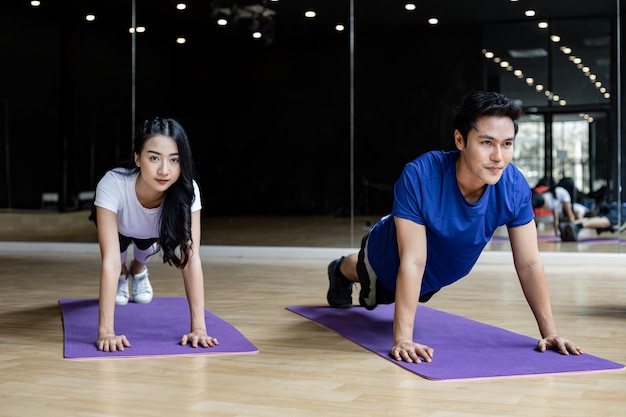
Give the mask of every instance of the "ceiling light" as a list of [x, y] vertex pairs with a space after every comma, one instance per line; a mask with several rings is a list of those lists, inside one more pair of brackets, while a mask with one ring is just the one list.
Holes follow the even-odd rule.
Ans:
[[336, 31], [341, 32], [345, 30], [345, 26], [342, 24], [337, 24], [335, 27]]
[[568, 47], [564, 46], [560, 48], [561, 50], [564, 54], [568, 54], [568, 55], [572, 53], [572, 49]]
[[176, 43], [180, 44], [184, 44], [186, 43], [186, 39], [183, 37], [179, 37], [176, 39]]
[[228, 20], [224, 18], [220, 18], [217, 20], [217, 24], [220, 26], [226, 26], [228, 24]]
[[255, 39], [259, 39], [262, 38], [262, 33], [258, 31], [256, 31], [252, 33], [252, 37]]
[[417, 6], [413, 3], [408, 3], [404, 6], [407, 11], [413, 11], [417, 9]]
[[509, 62], [507, 61], [501, 61], [499, 65], [503, 68], [505, 68], [509, 66]]
[[96, 18], [94, 14], [88, 14], [85, 16], [85, 20], [91, 22], [95, 21]]
[[525, 11], [525, 16], [530, 17], [531, 17], [535, 16], [536, 12], [534, 10], [530, 9]]
[[559, 35], [551, 35], [550, 38], [552, 42], [556, 43], [560, 42], [561, 39]]
[[490, 59], [494, 57], [495, 56], [493, 52], [489, 51], [486, 51], [484, 54], [486, 58]]
[[543, 90], [544, 86], [541, 84], [537, 84], [535, 87], [536, 91], [539, 92]]
[[437, 25], [439, 22], [438, 18], [433, 17], [428, 19], [428, 23], [432, 25]]
[[308, 18], [314, 18], [316, 16], [316, 12], [311, 10], [307, 10], [309, 11], [305, 11], [304, 15]]
[[549, 28], [547, 27], [549, 26], [548, 22], [542, 21], [538, 23], [538, 28], [543, 29]]
[[565, 106], [567, 102], [565, 102], [567, 101], [563, 99], [559, 101], [559, 103], [561, 106]]
[[176, 6], [177, 10], [185, 10], [187, 6], [186, 5], [185, 3], [177, 3]]
[[35, 7], [39, 7], [41, 5], [40, 1], [36, 0], [33, 0], [30, 2], [31, 6]]
[[527, 86], [528, 84], [529, 86], [533, 84], [534, 83], [534, 79], [532, 77], [529, 77], [527, 78], [526, 79]]
[[514, 71], [514, 75], [518, 77], [518, 78], [523, 76], [523, 74], [521, 70], [517, 69]]

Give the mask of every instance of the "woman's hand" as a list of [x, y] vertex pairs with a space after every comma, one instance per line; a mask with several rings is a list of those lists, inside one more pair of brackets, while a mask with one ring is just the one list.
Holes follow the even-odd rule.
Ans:
[[196, 330], [182, 336], [180, 342], [183, 346], [189, 343], [191, 344], [191, 347], [196, 348], [199, 346], [206, 348], [209, 347], [214, 347], [220, 345], [217, 339], [207, 335], [206, 331], [202, 330]]
[[118, 336], [114, 334], [106, 334], [104, 335], [99, 335], [96, 344], [98, 350], [106, 352], [124, 351], [124, 347], [132, 347], [125, 335]]

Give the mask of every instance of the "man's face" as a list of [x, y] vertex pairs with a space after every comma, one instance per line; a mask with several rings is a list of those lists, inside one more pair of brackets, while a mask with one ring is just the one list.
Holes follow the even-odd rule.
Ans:
[[455, 145], [461, 151], [460, 164], [458, 168], [460, 175], [459, 181], [463, 182], [467, 187], [476, 188], [497, 183], [501, 177], [504, 170], [511, 161], [513, 156], [513, 148], [515, 132], [514, 123], [509, 117], [493, 116], [483, 116], [476, 122], [476, 128], [469, 131], [466, 145], [459, 131], [455, 131]]

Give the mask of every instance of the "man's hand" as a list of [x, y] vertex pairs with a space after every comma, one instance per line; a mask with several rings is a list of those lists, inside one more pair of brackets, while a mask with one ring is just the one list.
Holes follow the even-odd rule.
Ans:
[[421, 363], [422, 361], [431, 362], [434, 354], [434, 349], [427, 346], [415, 343], [411, 340], [401, 340], [394, 345], [390, 353], [393, 358], [397, 360], [401, 360], [410, 363]]
[[217, 346], [219, 345], [218, 339], [214, 338], [207, 335], [206, 331], [202, 330], [195, 330], [182, 336], [180, 342], [182, 346], [187, 345], [189, 342], [194, 349], [200, 346], [205, 348]]
[[585, 353], [579, 346], [567, 339], [561, 337], [556, 334], [552, 334], [547, 336], [539, 341], [537, 347], [537, 351], [544, 352], [549, 349], [556, 350], [565, 355], [573, 354], [578, 355]]
[[106, 334], [104, 335], [99, 335], [96, 344], [98, 350], [106, 352], [124, 351], [124, 347], [131, 347], [130, 343], [127, 339], [125, 335], [118, 336], [114, 334]]

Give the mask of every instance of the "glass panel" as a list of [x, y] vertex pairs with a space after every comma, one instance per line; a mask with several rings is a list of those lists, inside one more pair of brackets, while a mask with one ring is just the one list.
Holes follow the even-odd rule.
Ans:
[[545, 167], [544, 168], [545, 152], [545, 127], [543, 115], [527, 115], [522, 117], [519, 124], [519, 131], [515, 141], [513, 162], [524, 174], [530, 186], [534, 187], [540, 179], [544, 177]]
[[487, 88], [494, 91], [500, 91], [509, 98], [519, 100], [524, 107], [541, 106], [547, 105], [545, 91], [550, 84], [547, 30], [539, 29], [536, 22], [522, 22], [520, 23], [492, 24], [485, 27], [484, 33], [483, 54], [486, 58]]
[[585, 193], [590, 192], [589, 141], [589, 123], [575, 116], [557, 115], [552, 125], [553, 143], [553, 150], [552, 157], [555, 162], [552, 174], [553, 178], [557, 181], [565, 177], [572, 178], [577, 189]]
[[553, 74], [551, 78], [553, 92], [560, 96], [559, 100], [565, 100], [567, 106], [582, 105], [589, 106], [610, 104], [611, 90], [611, 72], [610, 59], [611, 31], [610, 22], [606, 19], [588, 19], [556, 21], [552, 24], [551, 36], [555, 37], [552, 41], [552, 64]]

